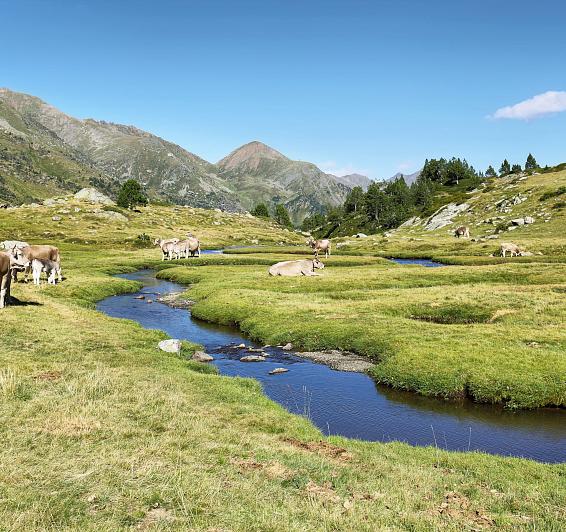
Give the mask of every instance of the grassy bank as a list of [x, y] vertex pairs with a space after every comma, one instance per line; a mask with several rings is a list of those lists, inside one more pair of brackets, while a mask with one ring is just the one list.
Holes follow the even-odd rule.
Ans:
[[[305, 350], [336, 348], [351, 350], [370, 357], [377, 363], [371, 373], [379, 382], [429, 395], [452, 397], [468, 396], [479, 402], [504, 403], [509, 407], [531, 408], [548, 405], [566, 405], [566, 384], [563, 377], [566, 373], [566, 336], [563, 325], [566, 315], [564, 304], [564, 266], [560, 264], [521, 263], [432, 269], [415, 266], [399, 266], [382, 259], [363, 257], [337, 257], [330, 260], [321, 278], [268, 278], [264, 267], [248, 265], [223, 267], [221, 276], [216, 268], [176, 267], [162, 271], [158, 276], [187, 284], [195, 283], [189, 297], [197, 301], [192, 313], [202, 319], [227, 324], [236, 324], [249, 335], [272, 344], [291, 342]], [[258, 254], [252, 259], [260, 261], [267, 255]], [[349, 267], [338, 267], [344, 260]]]
[[[197, 372], [184, 359], [158, 351], [156, 345], [163, 333], [145, 330], [133, 322], [108, 318], [92, 309], [95, 299], [136, 289], [137, 283], [110, 277], [110, 273], [160, 264], [152, 253], [67, 252], [65, 259], [66, 282], [57, 287], [17, 285], [12, 292], [23, 304], [2, 311], [3, 347], [0, 353], [0, 428], [3, 444], [0, 448], [0, 521], [10, 530], [104, 530], [127, 529], [216, 530], [311, 530], [442, 529], [454, 530], [487, 528], [559, 530], [564, 514], [564, 466], [551, 466], [518, 459], [505, 459], [487, 455], [451, 453], [431, 448], [413, 448], [402, 443], [376, 444], [322, 436], [310, 423], [265, 398], [256, 382]], [[250, 266], [224, 266], [224, 279], [248, 277], [239, 294], [244, 295], [253, 273]], [[182, 271], [211, 279], [216, 268], [177, 268], [170, 273]]]

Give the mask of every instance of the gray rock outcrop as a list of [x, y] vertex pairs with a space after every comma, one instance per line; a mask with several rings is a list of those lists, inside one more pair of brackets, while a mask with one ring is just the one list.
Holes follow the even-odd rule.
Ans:
[[108, 205], [115, 205], [115, 202], [107, 196], [101, 192], [94, 188], [83, 188], [73, 196], [78, 200], [86, 201], [97, 204]]

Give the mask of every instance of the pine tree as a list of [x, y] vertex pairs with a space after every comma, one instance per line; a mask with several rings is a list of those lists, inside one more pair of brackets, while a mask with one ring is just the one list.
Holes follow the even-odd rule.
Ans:
[[361, 206], [363, 202], [364, 197], [364, 193], [361, 187], [356, 186], [349, 192], [347, 196], [345, 201], [344, 206], [346, 212], [357, 212]]
[[490, 177], [496, 177], [497, 174], [496, 173], [493, 167], [490, 165], [487, 169], [485, 173], [485, 176], [489, 178]]
[[511, 173], [516, 174], [520, 173], [522, 172], [522, 168], [520, 164], [513, 164], [511, 169]]
[[285, 227], [292, 227], [292, 223], [287, 209], [281, 204], [277, 204], [275, 210], [275, 221], [279, 224]]
[[510, 163], [509, 163], [506, 158], [501, 165], [499, 172], [500, 176], [503, 176], [509, 174], [511, 171]]
[[124, 208], [133, 209], [139, 205], [145, 206], [149, 202], [140, 184], [135, 179], [128, 179], [122, 186], [119, 192], [117, 200], [117, 205]]
[[525, 170], [533, 170], [538, 168], [538, 164], [536, 160], [533, 155], [529, 152], [525, 165]]
[[270, 218], [269, 217], [269, 212], [268, 208], [264, 203], [260, 203], [252, 210], [251, 214], [256, 217]]

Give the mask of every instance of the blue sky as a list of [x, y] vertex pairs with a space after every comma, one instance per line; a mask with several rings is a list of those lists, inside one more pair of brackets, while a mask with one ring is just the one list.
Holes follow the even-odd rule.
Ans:
[[[498, 166], [503, 158], [522, 163], [530, 150], [540, 163], [551, 164], [566, 161], [566, 112], [544, 113], [550, 109], [566, 109], [566, 30], [566, 1], [483, 0], [299, 1], [198, 1], [0, 0], [1, 45], [0, 50], [0, 85], [38, 96], [69, 114], [135, 125], [164, 137], [213, 162], [243, 143], [259, 139], [293, 158], [315, 162], [328, 171], [340, 173], [359, 171], [375, 179], [418, 169], [426, 157], [463, 156], [481, 170], [491, 163]], [[499, 110], [550, 91], [558, 92], [519, 107], [493, 115]]]

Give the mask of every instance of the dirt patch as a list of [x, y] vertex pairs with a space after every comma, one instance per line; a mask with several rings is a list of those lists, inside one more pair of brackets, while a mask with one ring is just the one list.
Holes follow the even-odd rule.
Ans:
[[336, 370], [342, 371], [363, 373], [368, 371], [374, 364], [367, 358], [346, 351], [332, 350], [327, 351], [301, 352], [294, 353], [299, 357], [308, 359], [314, 362], [324, 364]]
[[62, 373], [61, 371], [57, 371], [53, 370], [55, 371], [49, 371], [38, 374], [34, 376], [34, 379], [42, 381], [54, 381], [58, 380], [62, 377]]
[[471, 510], [470, 503], [468, 498], [455, 492], [447, 492], [444, 496], [444, 500], [434, 512], [438, 515], [451, 519], [465, 520], [473, 522], [476, 527], [483, 528], [489, 528], [493, 526], [494, 522], [492, 518], [484, 512], [480, 510]]
[[249, 471], [260, 470], [266, 474], [270, 479], [287, 479], [293, 477], [293, 471], [277, 461], [271, 461], [266, 463], [258, 462], [253, 459], [231, 459], [230, 463], [242, 471]]
[[175, 518], [173, 512], [164, 508], [158, 507], [149, 510], [144, 517], [140, 523], [135, 527], [139, 530], [145, 530], [150, 528], [156, 525], [162, 525], [169, 524], [173, 522]]
[[339, 503], [341, 500], [340, 496], [335, 492], [330, 482], [325, 482], [324, 484], [320, 485], [312, 481], [309, 481], [305, 488], [308, 495], [321, 499], [328, 502], [335, 503]]
[[353, 455], [345, 449], [321, 440], [317, 442], [305, 442], [292, 438], [284, 438], [283, 441], [297, 448], [310, 452], [323, 455], [343, 462], [350, 461], [353, 457]]

